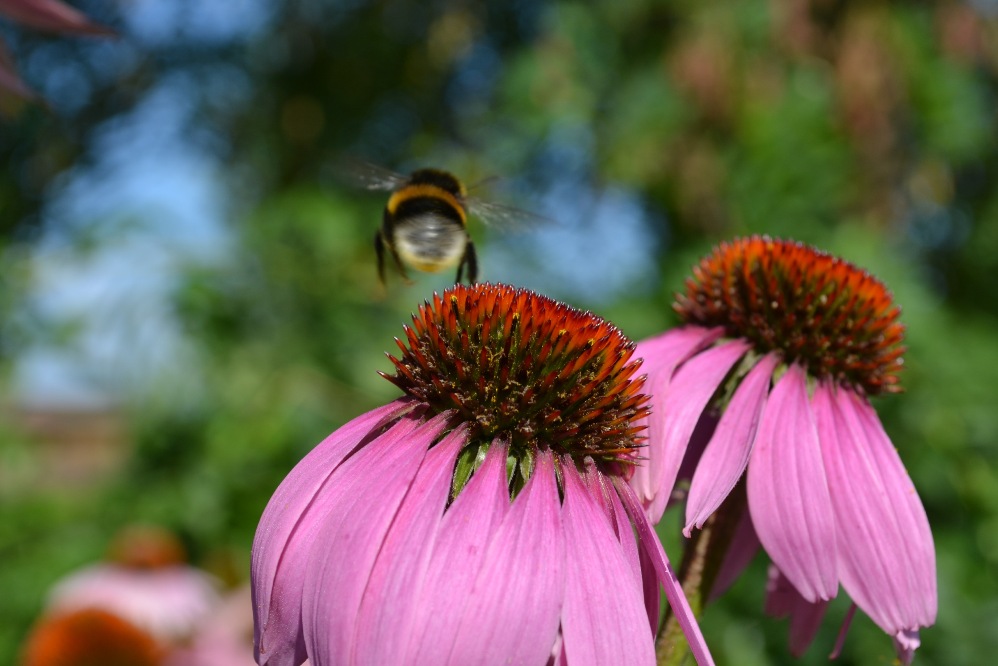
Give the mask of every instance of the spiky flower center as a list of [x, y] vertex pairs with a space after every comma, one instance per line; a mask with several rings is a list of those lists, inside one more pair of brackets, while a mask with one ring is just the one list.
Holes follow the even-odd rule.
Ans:
[[100, 609], [90, 608], [48, 618], [36, 627], [26, 644], [22, 658], [22, 666], [156, 666], [162, 662], [162, 650], [151, 636], [117, 616]]
[[631, 421], [647, 413], [647, 396], [640, 393], [644, 378], [633, 378], [641, 360], [631, 360], [635, 346], [617, 328], [591, 313], [581, 311], [532, 292], [502, 285], [479, 284], [470, 286], [457, 285], [422, 306], [406, 331], [406, 341], [397, 341], [402, 357], [390, 357], [398, 372], [387, 378], [408, 394], [437, 411], [455, 410], [459, 419], [471, 425], [471, 440], [489, 442], [498, 437], [508, 440], [514, 457], [544, 446], [580, 460], [586, 455], [603, 462], [629, 461], [633, 457], [638, 431]]
[[810, 374], [860, 388], [869, 394], [900, 391], [897, 374], [902, 365], [904, 326], [897, 320], [900, 312], [886, 286], [866, 272], [845, 261], [796, 242], [754, 236], [721, 244], [693, 269], [693, 277], [686, 280], [686, 293], [677, 295], [676, 310], [689, 324], [724, 327], [728, 335], [750, 340], [761, 353], [779, 352], [787, 363], [798, 362], [806, 366]]

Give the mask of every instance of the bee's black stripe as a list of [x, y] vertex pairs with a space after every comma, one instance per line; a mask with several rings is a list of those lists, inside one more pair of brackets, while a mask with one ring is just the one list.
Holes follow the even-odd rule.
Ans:
[[460, 181], [454, 176], [447, 172], [435, 169], [420, 169], [412, 173], [409, 177], [407, 185], [432, 185], [440, 188], [450, 193], [459, 199], [463, 198], [465, 191], [464, 187]]
[[416, 196], [411, 198], [404, 198], [395, 206], [394, 216], [396, 224], [408, 218], [429, 215], [433, 215], [454, 221], [457, 225], [464, 226], [465, 218], [462, 211], [457, 208], [450, 202], [443, 198], [431, 196]]

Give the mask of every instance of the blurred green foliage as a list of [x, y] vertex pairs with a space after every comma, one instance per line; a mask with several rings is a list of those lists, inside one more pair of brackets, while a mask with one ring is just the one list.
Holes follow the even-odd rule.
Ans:
[[[341, 187], [329, 168], [335, 157], [354, 154], [388, 166], [438, 165], [474, 179], [497, 173], [515, 176], [528, 194], [512, 202], [528, 209], [566, 174], [582, 174], [573, 187], [598, 192], [611, 186], [628, 188], [655, 213], [645, 232], [661, 269], [609, 298], [570, 297], [616, 322], [636, 340], [672, 325], [671, 299], [693, 263], [717, 241], [737, 234], [764, 233], [807, 241], [867, 268], [893, 288], [909, 331], [903, 394], [878, 400], [877, 406], [925, 502], [937, 542], [940, 598], [939, 624], [925, 631], [917, 664], [977, 664], [998, 650], [998, 192], [998, 24], [993, 14], [960, 2], [893, 3], [816, 0], [677, 2], [438, 2], [298, 0], [270, 8], [266, 22], [235, 45], [183, 39], [144, 43], [105, 2], [79, 3], [104, 22], [120, 26], [135, 65], [109, 76], [99, 47], [22, 37], [16, 44], [19, 57], [76, 58], [85, 91], [68, 112], [26, 106], [0, 128], [0, 234], [4, 266], [0, 279], [0, 367], [6, 371], [31, 341], [61, 339], [32, 314], [36, 270], [29, 257], [46, 232], [46, 203], [65, 173], [96, 161], [96, 137], [169, 77], [188, 76], [191, 135], [207, 132], [224, 177], [229, 242], [223, 257], [189, 262], [178, 273], [169, 306], [183, 333], [185, 355], [140, 386], [104, 381], [127, 423], [127, 452], [115, 475], [86, 485], [53, 484], [33, 436], [8, 418], [0, 437], [0, 662], [8, 664], [54, 579], [100, 556], [114, 530], [131, 521], [158, 522], [179, 531], [197, 562], [232, 582], [245, 577], [255, 524], [273, 489], [302, 455], [340, 424], [396, 394], [379, 375], [409, 313], [448, 277], [423, 276], [411, 288], [392, 278], [385, 292], [376, 282], [371, 241], [384, 200]], [[719, 664], [793, 663], [786, 650], [786, 623], [762, 617], [763, 557], [725, 598], [708, 609], [703, 626]], [[893, 663], [891, 642], [865, 617], [857, 616], [840, 664]], [[803, 664], [824, 664], [847, 604], [839, 598]], [[575, 162], [551, 149], [577, 136]], [[84, 252], [95, 237], [78, 228], [67, 232]], [[677, 518], [666, 541], [678, 559]], [[556, 264], [560, 247], [541, 248]]]

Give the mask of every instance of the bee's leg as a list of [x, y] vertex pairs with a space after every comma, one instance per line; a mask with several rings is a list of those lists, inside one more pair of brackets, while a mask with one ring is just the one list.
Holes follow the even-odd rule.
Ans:
[[381, 231], [379, 229], [374, 238], [374, 246], [376, 253], [377, 265], [377, 269], [379, 280], [382, 285], [386, 284], [384, 268], [384, 244]]
[[473, 244], [470, 239], [465, 247], [465, 252], [459, 265], [455, 283], [461, 283], [464, 268], [467, 264], [469, 284], [473, 284], [477, 281], [478, 275], [477, 255]]
[[404, 264], [401, 259], [397, 251], [393, 245], [389, 245], [389, 248], [395, 263], [404, 281], [408, 285], [412, 285], [413, 283], [409, 276]]
[[384, 250], [387, 246], [398, 270], [406, 284], [412, 284], [404, 265], [394, 246], [388, 239], [392, 231], [392, 221], [386, 209], [384, 216], [383, 223], [375, 238], [375, 246], [377, 257], [379, 277], [383, 285], [385, 283], [384, 266]]

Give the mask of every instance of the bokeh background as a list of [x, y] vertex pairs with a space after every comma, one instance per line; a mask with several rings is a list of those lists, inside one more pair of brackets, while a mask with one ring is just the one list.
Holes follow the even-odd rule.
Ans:
[[[385, 197], [344, 187], [333, 165], [345, 155], [404, 171], [427, 164], [450, 169], [472, 183], [495, 176], [486, 194], [551, 219], [549, 223], [505, 235], [472, 223], [485, 279], [530, 287], [609, 318], [636, 340], [676, 323], [669, 304], [692, 264], [716, 242], [736, 235], [763, 233], [809, 242], [865, 267], [892, 287], [909, 331], [903, 394], [875, 401], [927, 507], [938, 550], [940, 613], [916, 658], [919, 664], [982, 664], [998, 652], [998, 3], [993, 0], [894, 3], [844, 0], [615, 1], [193, 0], [76, 0], [71, 3], [118, 37], [48, 37], [0, 18], [0, 32], [37, 101], [0, 96], [0, 663], [10, 663], [56, 578], [102, 556], [113, 533], [130, 522], [155, 522], [178, 532], [195, 562], [233, 586], [246, 579], [255, 523], [274, 488], [302, 455], [336, 426], [397, 394], [378, 374], [412, 310], [453, 275], [421, 276], [409, 287], [392, 275], [386, 290], [376, 281], [372, 243]], [[847, 604], [838, 598], [811, 650], [797, 663], [786, 654], [786, 622], [762, 617], [765, 560], [761, 555], [728, 596], [708, 609], [703, 626], [720, 664], [824, 664]], [[860, 613], [839, 664], [892, 664], [891, 641]]]

